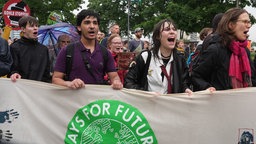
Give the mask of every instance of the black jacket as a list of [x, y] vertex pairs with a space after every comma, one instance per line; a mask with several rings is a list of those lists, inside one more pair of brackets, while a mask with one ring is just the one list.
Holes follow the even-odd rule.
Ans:
[[11, 55], [8, 43], [6, 40], [0, 37], [0, 76], [2, 76], [7, 75], [10, 71], [11, 66], [13, 61]]
[[[140, 55], [144, 52], [149, 52], [149, 55], [151, 55], [151, 52], [147, 51], [143, 51], [137, 56], [136, 60], [136, 64], [135, 64], [131, 67], [126, 75], [124, 85], [125, 88], [136, 89], [148, 91], [148, 82], [147, 77], [149, 65], [150, 60], [151, 56], [148, 56], [146, 64], [144, 61], [142, 56]], [[173, 76], [172, 83], [173, 83], [172, 88], [172, 93], [184, 93], [185, 89], [188, 88], [187, 82], [188, 78], [188, 68], [187, 68], [185, 60], [183, 56], [178, 55], [176, 49], [173, 52], [174, 59], [173, 64], [172, 72]]]
[[[217, 35], [213, 35], [209, 43], [209, 46], [203, 52], [200, 56], [199, 62], [197, 67], [196, 68], [192, 70], [192, 85], [198, 88], [197, 90], [204, 90], [210, 87], [215, 87], [217, 91], [218, 90], [221, 90], [232, 89], [232, 88], [229, 76], [229, 67], [230, 59], [232, 52], [222, 44], [221, 43], [221, 37]], [[249, 50], [247, 49], [246, 49], [248, 57], [250, 62], [252, 74], [252, 82], [253, 86], [256, 86], [255, 71], [255, 69], [250, 58]]]
[[254, 67], [256, 70], [256, 54], [254, 57]]
[[50, 65], [48, 49], [47, 47], [41, 44], [35, 40], [28, 39], [24, 37], [22, 37], [22, 38], [13, 43], [10, 47], [12, 56], [13, 58], [13, 64], [11, 70], [11, 74], [15, 73], [19, 73], [23, 79], [37, 80], [38, 81], [50, 82]]

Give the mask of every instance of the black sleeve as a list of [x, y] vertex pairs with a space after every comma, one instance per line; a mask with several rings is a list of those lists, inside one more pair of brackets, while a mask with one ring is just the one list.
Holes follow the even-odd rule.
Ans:
[[255, 54], [254, 60], [253, 62], [250, 56], [251, 55], [250, 51], [246, 48], [246, 50], [250, 64], [251, 70], [251, 76], [252, 84], [255, 88], [256, 86], [256, 65], [255, 67], [256, 63], [256, 59], [255, 61], [256, 56]]
[[9, 46], [7, 41], [1, 38], [0, 39], [0, 76], [3, 76], [9, 74], [13, 60], [11, 55]]
[[[151, 56], [151, 52], [147, 50], [148, 51], [143, 51], [136, 57], [136, 61], [132, 63], [128, 71], [128, 72], [125, 77], [124, 83], [124, 87], [130, 89], [136, 89], [143, 90], [147, 90], [148, 85], [147, 82], [147, 73], [150, 62]], [[142, 52], [143, 54], [144, 52], [148, 52], [148, 56], [146, 62], [146, 64], [142, 56]]]
[[194, 69], [192, 70], [191, 77], [192, 82], [193, 86], [197, 87], [198, 90], [204, 90], [212, 86], [210, 83], [210, 79], [213, 71], [217, 64], [217, 60], [216, 60], [218, 56], [217, 54], [218, 52], [217, 47], [214, 46], [216, 45], [211, 45], [205, 50], [203, 52], [200, 56], [199, 63], [198, 61], [198, 66]]
[[50, 69], [51, 65], [50, 59], [49, 56], [49, 52], [47, 47], [45, 47], [47, 55], [47, 62], [45, 70], [43, 74], [43, 76], [42, 81], [45, 82], [51, 83]]
[[11, 67], [11, 71], [9, 75], [10, 76], [15, 73], [20, 73], [20, 69], [19, 65], [20, 61], [19, 54], [19, 50], [16, 45], [16, 44], [18, 41], [10, 45], [10, 50], [13, 60], [12, 66]]
[[182, 93], [185, 92], [186, 89], [188, 88], [192, 90], [192, 88], [190, 87], [192, 84], [191, 80], [191, 76], [189, 74], [189, 69], [187, 65], [186, 61], [184, 57], [183, 56], [181, 62], [182, 60], [182, 71], [183, 69], [182, 82], [183, 86], [182, 87], [182, 91], [181, 91]]
[[135, 59], [137, 60], [132, 62], [127, 74], [126, 74], [124, 82], [124, 87], [130, 89], [142, 89], [141, 86], [141, 81], [139, 79], [139, 68], [140, 70], [139, 66], [142, 62], [144, 63], [143, 59], [141, 55], [140, 55]]
[[256, 55], [255, 53], [254, 60], [254, 67], [256, 70]]

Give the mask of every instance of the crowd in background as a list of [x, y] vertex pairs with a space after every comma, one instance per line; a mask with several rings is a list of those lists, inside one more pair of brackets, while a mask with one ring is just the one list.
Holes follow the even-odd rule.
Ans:
[[[134, 38], [130, 40], [122, 40], [118, 23], [112, 24], [109, 29], [109, 33], [105, 34], [99, 30], [100, 21], [100, 17], [98, 13], [90, 10], [82, 10], [77, 16], [77, 31], [81, 37], [79, 41], [72, 42], [70, 37], [64, 34], [58, 37], [57, 44], [50, 46], [43, 45], [37, 41], [38, 31], [38, 20], [31, 16], [24, 16], [19, 21], [19, 25], [21, 29], [21, 39], [9, 40], [0, 39], [0, 76], [6, 76], [11, 78], [14, 82], [21, 78], [46, 82], [50, 82], [74, 89], [85, 87], [85, 84], [109, 84], [115, 89], [129, 88], [150, 91], [157, 94], [186, 93], [190, 95], [195, 91], [203, 90], [207, 89], [211, 91], [256, 86], [255, 59], [253, 64], [247, 45], [248, 32], [251, 26], [251, 22], [247, 11], [240, 8], [232, 8], [224, 13], [218, 14], [213, 18], [212, 27], [206, 27], [201, 29], [200, 36], [200, 42], [187, 42], [177, 38], [177, 27], [172, 19], [164, 19], [158, 22], [154, 27], [153, 31], [152, 42], [146, 40], [142, 40], [144, 29], [139, 27], [134, 30]], [[129, 53], [128, 57], [132, 58], [128, 64], [130, 66], [126, 69], [119, 69], [120, 59], [119, 55], [123, 53]]]

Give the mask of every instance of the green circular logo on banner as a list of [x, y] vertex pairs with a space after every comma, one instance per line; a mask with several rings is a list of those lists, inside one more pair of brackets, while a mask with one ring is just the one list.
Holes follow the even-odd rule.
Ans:
[[157, 144], [157, 140], [148, 122], [141, 112], [137, 109], [130, 105], [120, 101], [112, 100], [100, 100], [91, 103], [81, 108], [77, 111], [75, 115], [69, 123], [68, 126], [65, 139], [65, 144], [127, 144]]

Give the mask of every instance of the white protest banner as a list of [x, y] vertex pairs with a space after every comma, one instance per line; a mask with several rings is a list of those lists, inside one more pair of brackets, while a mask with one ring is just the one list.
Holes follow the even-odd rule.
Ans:
[[192, 97], [185, 94], [177, 94], [156, 96], [147, 92], [126, 89], [120, 90], [113, 90], [110, 86], [94, 85], [86, 85], [86, 87], [78, 90], [73, 90], [63, 87], [51, 84], [21, 79], [14, 83], [7, 79], [1, 77], [0, 82], [1, 95], [0, 93], [0, 143], [11, 144], [59, 144], [63, 143], [72, 144], [151, 144], [213, 144], [217, 143], [224, 144], [233, 144], [237, 143], [241, 144], [254, 143], [254, 139], [256, 126], [256, 115], [253, 114], [256, 109], [256, 88], [251, 88], [237, 89], [222, 91], [217, 91], [212, 94], [205, 91], [194, 93]]

